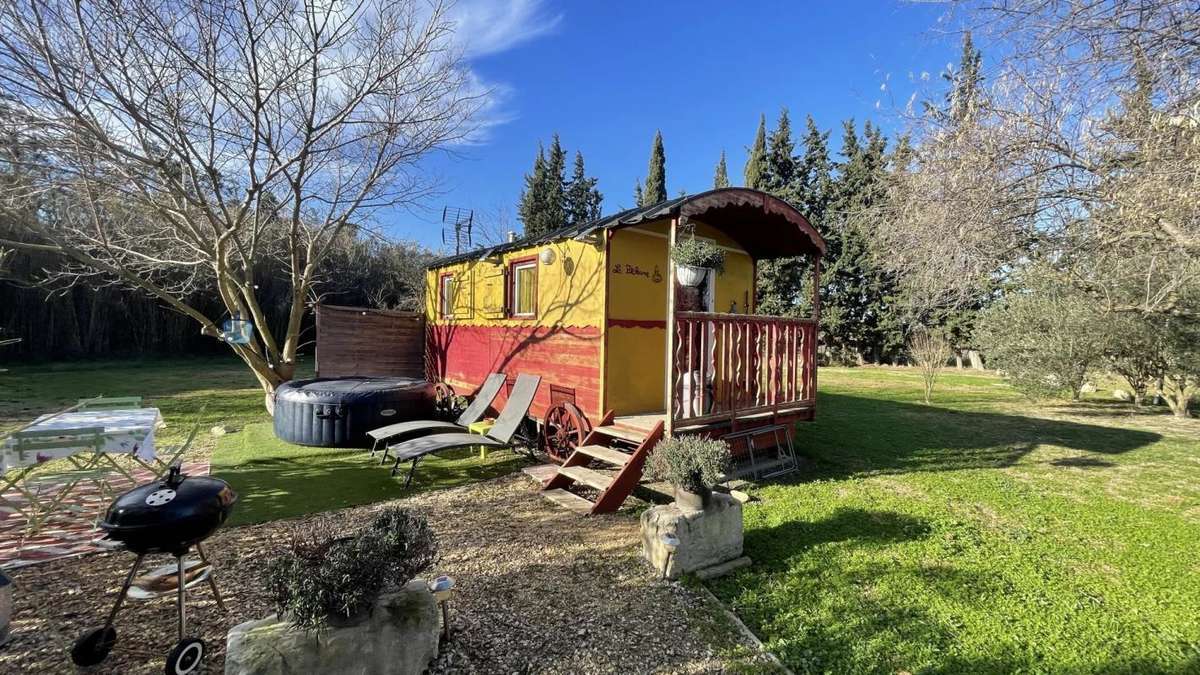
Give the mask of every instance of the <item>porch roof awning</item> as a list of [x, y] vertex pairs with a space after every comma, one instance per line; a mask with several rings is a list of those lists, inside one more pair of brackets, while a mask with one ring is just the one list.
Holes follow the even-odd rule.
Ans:
[[495, 255], [564, 239], [587, 237], [599, 231], [635, 225], [678, 215], [682, 219], [695, 219], [724, 232], [733, 239], [755, 259], [765, 259], [825, 254], [825, 242], [803, 214], [785, 201], [764, 192], [745, 188], [734, 187], [717, 189], [702, 193], [674, 198], [648, 206], [631, 209], [585, 223], [565, 227], [543, 235], [519, 238], [514, 241], [436, 260], [427, 265], [432, 268]]

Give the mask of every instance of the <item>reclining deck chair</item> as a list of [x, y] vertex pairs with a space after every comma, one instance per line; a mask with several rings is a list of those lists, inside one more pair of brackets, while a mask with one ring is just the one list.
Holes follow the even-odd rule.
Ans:
[[[418, 420], [396, 423], [368, 431], [367, 435], [374, 441], [369, 455], [373, 456], [381, 442], [402, 440], [415, 436], [443, 432], [468, 431], [469, 425], [479, 421], [484, 416], [505, 382], [505, 375], [501, 373], [493, 373], [487, 377], [472, 401], [454, 422], [439, 420]], [[387, 446], [385, 446], [380, 464], [387, 461]]]
[[[514, 446], [513, 441], [524, 423], [540, 383], [540, 376], [523, 374], [518, 376], [503, 410], [498, 417], [493, 427], [484, 435], [461, 432], [455, 433], [441, 433], [417, 438], [388, 446], [395, 454], [396, 459], [391, 473], [395, 476], [402, 461], [412, 461], [404, 485], [406, 489], [410, 484], [419, 460], [427, 455], [450, 449], [483, 445], [492, 448], [508, 448]], [[533, 442], [531, 438], [521, 438], [526, 442]]]

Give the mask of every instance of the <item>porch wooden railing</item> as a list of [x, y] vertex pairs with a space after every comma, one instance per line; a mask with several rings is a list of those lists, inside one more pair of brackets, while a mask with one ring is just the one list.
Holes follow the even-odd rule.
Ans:
[[670, 396], [673, 427], [695, 425], [811, 405], [815, 397], [816, 322], [811, 319], [696, 312], [676, 312], [670, 374]]

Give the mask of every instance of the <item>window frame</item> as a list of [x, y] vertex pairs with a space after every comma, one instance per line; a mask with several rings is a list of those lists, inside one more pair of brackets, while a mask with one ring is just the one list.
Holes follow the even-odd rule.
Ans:
[[[444, 272], [439, 277], [439, 316], [444, 319], [455, 317], [454, 297], [457, 291], [455, 288], [456, 282], [454, 273], [450, 272]], [[450, 281], [452, 292], [448, 298], [446, 291], [446, 283], [448, 279]], [[450, 303], [448, 307], [447, 303], [448, 299]]]
[[[510, 319], [521, 320], [536, 320], [538, 313], [538, 256], [534, 255], [510, 260], [507, 267], [508, 277], [506, 284], [506, 313]], [[533, 271], [533, 307], [529, 313], [520, 313], [516, 312], [517, 294], [517, 271], [529, 266]]]

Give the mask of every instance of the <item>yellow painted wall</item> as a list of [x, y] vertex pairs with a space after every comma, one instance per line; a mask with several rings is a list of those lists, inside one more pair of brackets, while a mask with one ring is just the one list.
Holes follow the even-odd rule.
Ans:
[[[506, 253], [499, 262], [470, 261], [427, 271], [426, 314], [431, 325], [530, 326], [598, 326], [605, 336], [603, 373], [606, 405], [620, 415], [664, 410], [669, 220], [662, 220], [638, 226], [611, 231], [607, 260], [603, 246], [568, 240]], [[715, 310], [726, 313], [734, 302], [738, 313], [746, 313], [745, 303], [753, 288], [753, 262], [729, 236], [696, 222], [696, 233], [726, 247], [725, 274], [718, 276], [715, 291]], [[538, 313], [534, 320], [508, 318], [504, 311], [504, 271], [512, 260], [535, 256], [548, 245], [557, 255], [554, 265], [538, 264]], [[454, 273], [459, 286], [454, 317], [445, 320], [439, 313], [440, 276], [447, 272]], [[605, 293], [609, 295], [607, 323], [605, 317]]]
[[[571, 240], [566, 240], [505, 253], [499, 261], [472, 261], [428, 270], [426, 282], [426, 317], [433, 324], [548, 326], [603, 326], [604, 296], [604, 254], [602, 246]], [[504, 310], [505, 290], [504, 272], [511, 261], [536, 255], [547, 246], [555, 251], [555, 261], [551, 265], [537, 264], [537, 314], [533, 320], [507, 317]], [[455, 313], [451, 319], [444, 319], [439, 312], [440, 277], [447, 272], [454, 274], [459, 286], [456, 294]]]
[[[609, 327], [607, 333], [607, 406], [620, 414], [627, 414], [662, 411], [665, 407], [666, 331], [669, 221], [662, 220], [630, 228], [616, 230], [611, 233], [608, 264], [609, 286]], [[715, 311], [728, 312], [734, 302], [738, 313], [746, 313], [746, 299], [753, 296], [753, 261], [735, 242], [724, 234], [701, 223], [695, 223], [697, 236], [709, 238], [726, 249], [725, 273], [718, 276], [714, 292]]]

